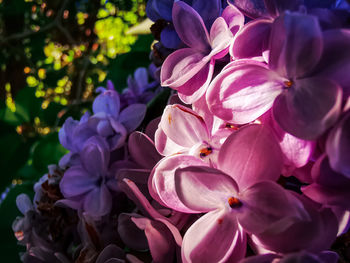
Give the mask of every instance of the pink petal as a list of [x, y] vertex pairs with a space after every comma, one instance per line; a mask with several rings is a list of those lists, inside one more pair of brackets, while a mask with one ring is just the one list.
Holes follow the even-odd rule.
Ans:
[[310, 218], [301, 201], [288, 191], [284, 189], [275, 182], [265, 181], [253, 185], [240, 194], [240, 199], [243, 203], [242, 208], [242, 212], [237, 213], [237, 218], [243, 229], [249, 233], [257, 234], [268, 231], [272, 231], [275, 233], [279, 233], [284, 231], [297, 222], [309, 220]]
[[224, 18], [220, 17], [218, 17], [214, 22], [210, 30], [210, 41], [212, 49], [211, 53], [209, 54], [214, 55], [215, 55], [228, 47], [233, 37], [231, 32], [228, 27]]
[[175, 252], [175, 243], [173, 239], [172, 235], [168, 228], [163, 224], [161, 222], [150, 220], [146, 218], [132, 218], [133, 221], [139, 228], [144, 230], [147, 238], [148, 244], [152, 257], [153, 261], [156, 262], [163, 263], [172, 262]]
[[154, 199], [158, 201], [162, 204], [166, 206], [170, 207], [178, 211], [188, 213], [198, 212], [191, 209], [185, 206], [179, 199], [175, 189], [175, 178], [174, 178], [176, 169], [182, 168], [193, 165], [200, 166], [206, 166], [206, 163], [199, 159], [193, 156], [187, 155], [174, 155], [176, 156], [167, 157], [163, 159], [156, 165], [151, 174], [148, 183], [150, 193]]
[[194, 103], [195, 102], [201, 98], [205, 93], [208, 87], [213, 75], [214, 71], [215, 62], [214, 58], [212, 58], [209, 63], [204, 66], [199, 72], [183, 85], [179, 87], [177, 87], [178, 93], [179, 98], [184, 102], [188, 104]]
[[206, 141], [208, 140], [209, 136], [206, 126], [202, 117], [190, 109], [178, 104], [173, 105], [168, 105], [165, 109], [162, 116], [160, 124], [162, 129], [166, 135], [168, 137], [174, 142], [179, 145], [183, 147], [189, 148], [199, 142]]
[[323, 48], [323, 42], [321, 29], [317, 18], [316, 17], [299, 13], [284, 13], [275, 20], [272, 26], [270, 41], [270, 58], [269, 65], [272, 70], [276, 70], [280, 75], [289, 78], [293, 78], [305, 76], [320, 60]]
[[250, 62], [231, 62], [230, 67], [226, 67], [212, 82], [209, 87], [206, 96], [209, 108], [212, 113], [224, 120], [238, 124], [244, 124], [254, 120], [271, 108], [274, 100], [281, 92], [282, 88], [282, 80], [275, 73], [271, 71], [262, 63], [251, 60]]
[[207, 212], [221, 207], [225, 207], [228, 198], [232, 196], [237, 196], [238, 187], [235, 181], [229, 176], [214, 168], [199, 166], [192, 166], [180, 169], [177, 169], [175, 173], [175, 186], [178, 197], [185, 206], [195, 211]]
[[173, 22], [176, 31], [183, 42], [190, 47], [198, 51], [206, 53], [210, 48], [209, 41], [209, 36], [204, 23], [201, 17], [192, 7], [181, 1], [178, 1], [174, 3], [172, 12]]
[[303, 204], [306, 213], [310, 214], [310, 219], [297, 222], [281, 233], [274, 233], [271, 231], [261, 233], [257, 235], [261, 246], [262, 246], [266, 249], [282, 253], [287, 253], [296, 252], [302, 250], [317, 251], [321, 251], [329, 248], [334, 241], [338, 230], [338, 222], [336, 217], [330, 208], [321, 208], [309, 199], [295, 193], [295, 197], [301, 200]]
[[321, 60], [319, 64], [315, 70], [317, 75], [324, 77], [329, 78], [337, 82], [344, 90], [344, 94], [347, 98], [350, 94], [350, 75], [348, 74], [350, 70], [350, 51], [349, 47], [350, 43], [350, 29], [335, 29], [323, 32], [324, 48]]
[[243, 189], [260, 181], [267, 180], [275, 181], [279, 178], [283, 163], [281, 149], [272, 131], [267, 127], [259, 125], [249, 125], [239, 129], [239, 130], [228, 137], [220, 149], [218, 160], [218, 168], [232, 177], [236, 180], [240, 188]]
[[155, 136], [155, 146], [158, 152], [161, 154], [165, 156], [174, 155], [172, 154], [186, 153], [188, 152], [188, 148], [181, 146], [177, 144], [168, 137], [164, 132], [160, 126], [156, 131]]
[[276, 100], [273, 106], [273, 114], [276, 121], [281, 127], [285, 131], [299, 138], [307, 140], [312, 140], [317, 138], [323, 133], [332, 125], [334, 124], [340, 114], [341, 106], [342, 90], [336, 83], [327, 79], [316, 77], [297, 80], [295, 82], [295, 87], [292, 87], [280, 95]]
[[[218, 209], [208, 213], [203, 216], [192, 225], [185, 234], [182, 246], [182, 258], [183, 262], [191, 262], [195, 263], [206, 262], [215, 262], [220, 263], [225, 262], [230, 257], [236, 246], [241, 246], [241, 243], [245, 243], [245, 234], [241, 232], [234, 216], [224, 209]], [[237, 252], [241, 254], [239, 250]]]
[[244, 23], [244, 16], [236, 7], [232, 5], [228, 5], [223, 11], [221, 15], [224, 19], [225, 20], [228, 27], [233, 35], [234, 35], [243, 27]]
[[284, 161], [285, 169], [292, 171], [296, 168], [299, 168], [307, 164], [310, 158], [314, 148], [316, 144], [312, 141], [308, 141], [300, 139], [288, 133], [284, 132], [274, 120], [271, 120], [271, 125], [273, 128], [279, 139], [280, 146], [284, 156]]
[[199, 72], [210, 60], [210, 58], [199, 52], [194, 49], [188, 48], [184, 48], [176, 51], [169, 55], [164, 62], [161, 69], [161, 86], [168, 86], [175, 89], [183, 85]]
[[268, 41], [271, 29], [272, 23], [271, 19], [257, 19], [247, 23], [237, 34], [230, 48], [230, 52], [231, 56], [237, 59], [244, 58], [248, 58], [253, 57], [262, 56], [263, 52], [268, 48]]
[[128, 143], [128, 147], [130, 154], [134, 161], [140, 165], [144, 168], [148, 169], [152, 169], [157, 162], [161, 159], [161, 157], [157, 151], [154, 144], [150, 138], [147, 135], [137, 131], [132, 133], [129, 137]]
[[134, 202], [143, 213], [145, 215], [150, 217], [151, 218], [163, 218], [163, 216], [154, 209], [149, 202], [141, 192], [138, 188], [135, 183], [128, 179], [123, 179], [123, 184], [122, 182], [121, 186], [128, 197], [130, 199]]
[[329, 157], [329, 161], [332, 168], [336, 171], [343, 174], [345, 176], [350, 179], [350, 140], [349, 136], [350, 128], [350, 111], [344, 117], [331, 132], [328, 137], [326, 144], [326, 151]]

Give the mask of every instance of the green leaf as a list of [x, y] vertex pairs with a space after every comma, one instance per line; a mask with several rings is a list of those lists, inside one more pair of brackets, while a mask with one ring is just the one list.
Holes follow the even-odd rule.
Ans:
[[58, 138], [58, 133], [56, 132], [51, 134], [50, 134], [45, 137], [36, 144], [33, 151], [33, 165], [35, 169], [44, 174], [47, 170], [47, 166], [51, 164], [57, 164], [60, 159], [67, 151], [62, 145], [60, 145]]
[[42, 100], [36, 97], [35, 94], [35, 88], [27, 87], [25, 87], [19, 91], [15, 99], [16, 108], [16, 112], [23, 118], [24, 122], [29, 122], [34, 120], [34, 116], [35, 118], [42, 110], [41, 106]]
[[32, 141], [28, 141], [24, 140], [21, 136], [15, 133], [3, 133], [0, 138], [0, 157], [1, 155], [0, 162], [0, 172], [1, 170], [0, 179], [0, 192], [2, 192], [5, 186], [9, 184], [15, 177], [18, 170], [25, 165], [29, 157], [30, 150], [31, 144], [32, 146]]

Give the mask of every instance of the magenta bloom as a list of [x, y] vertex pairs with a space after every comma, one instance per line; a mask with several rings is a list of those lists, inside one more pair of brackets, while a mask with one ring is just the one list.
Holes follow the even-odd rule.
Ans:
[[218, 153], [221, 146], [224, 141], [233, 131], [229, 129], [218, 130], [212, 133], [212, 127], [208, 126], [206, 122], [202, 117], [192, 110], [184, 106], [177, 104], [172, 105], [168, 105], [164, 111], [157, 131], [155, 135], [155, 144], [158, 151], [162, 154], [166, 156], [177, 154], [185, 154], [192, 155], [216, 167]]
[[248, 60], [233, 62], [222, 71], [212, 83], [207, 93], [207, 100], [209, 107], [213, 114], [225, 120], [240, 124], [251, 122], [263, 114], [271, 108], [275, 119], [281, 128], [294, 136], [304, 139], [315, 139], [328, 129], [337, 119], [340, 113], [342, 93], [341, 87], [330, 79], [319, 76], [310, 76], [312, 70], [320, 60], [323, 48], [323, 36], [317, 19], [312, 16], [295, 13], [286, 13], [276, 19], [273, 25], [270, 42], [270, 51], [269, 66], [252, 60]]
[[199, 99], [205, 92], [211, 80], [214, 70], [215, 60], [224, 57], [228, 52], [228, 48], [233, 36], [244, 23], [244, 17], [237, 9], [232, 6], [228, 6], [223, 12], [222, 17], [218, 17], [213, 23], [209, 34], [202, 18], [192, 7], [181, 1], [176, 1], [174, 5], [172, 14], [174, 26], [180, 38], [189, 47], [180, 49], [169, 55], [162, 66], [161, 75], [161, 82], [162, 86], [168, 86], [178, 91], [182, 100], [187, 103], [191, 103]]

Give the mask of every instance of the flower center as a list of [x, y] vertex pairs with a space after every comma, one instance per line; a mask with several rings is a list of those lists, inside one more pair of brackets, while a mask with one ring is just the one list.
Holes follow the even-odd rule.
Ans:
[[201, 149], [200, 150], [200, 157], [203, 158], [207, 156], [212, 153], [212, 148], [209, 146]]
[[293, 81], [289, 80], [285, 81], [284, 82], [284, 86], [287, 88], [289, 88], [294, 84]]
[[241, 201], [237, 198], [233, 197], [229, 197], [228, 200], [228, 204], [229, 202], [230, 207], [234, 209], [235, 208], [239, 208], [243, 205]]

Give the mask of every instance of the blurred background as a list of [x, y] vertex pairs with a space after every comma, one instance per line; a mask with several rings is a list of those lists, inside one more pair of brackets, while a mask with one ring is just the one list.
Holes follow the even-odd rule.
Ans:
[[107, 80], [112, 80], [116, 89], [120, 92], [126, 85], [127, 76], [132, 74], [136, 68], [149, 65], [149, 54], [153, 38], [148, 32], [149, 26], [142, 24], [146, 17], [145, 10], [146, 0], [0, 0], [0, 195], [0, 262], [19, 262], [18, 253], [25, 248], [19, 246], [11, 228], [12, 223], [16, 216], [20, 215], [15, 203], [16, 196], [20, 193], [26, 193], [33, 198], [33, 184], [46, 172], [48, 164], [54, 164], [67, 152], [58, 142], [58, 131], [67, 117], [71, 116], [78, 120], [82, 114], [91, 108], [91, 102], [96, 95], [95, 89], [100, 86], [105, 86]]

